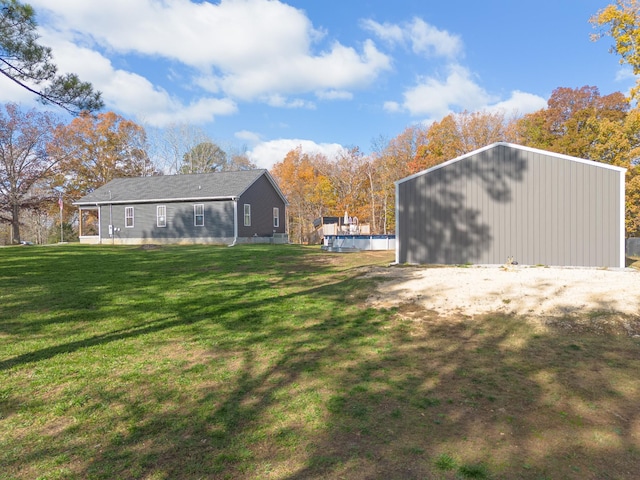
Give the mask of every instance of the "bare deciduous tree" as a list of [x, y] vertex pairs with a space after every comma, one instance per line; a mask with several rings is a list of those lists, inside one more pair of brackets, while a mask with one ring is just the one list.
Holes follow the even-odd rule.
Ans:
[[57, 119], [51, 114], [34, 111], [22, 112], [16, 104], [7, 104], [0, 111], [0, 221], [11, 225], [11, 235], [13, 243], [19, 243], [21, 239], [20, 232], [20, 215], [23, 210], [36, 210], [45, 202], [55, 200], [55, 194], [52, 190], [42, 187], [52, 176], [61, 158], [50, 154], [50, 148]]

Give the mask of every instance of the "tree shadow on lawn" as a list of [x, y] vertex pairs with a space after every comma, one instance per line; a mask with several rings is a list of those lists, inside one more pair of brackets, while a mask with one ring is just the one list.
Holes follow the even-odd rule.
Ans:
[[[216, 365], [228, 370], [229, 378], [200, 383], [197, 394], [181, 392], [177, 385], [164, 386], [173, 392], [163, 392], [153, 382], [136, 384], [157, 403], [168, 397], [167, 410], [147, 415], [148, 400], [119, 390], [108, 395], [109, 402], [124, 405], [112, 419], [117, 434], [110, 430], [89, 464], [84, 466], [78, 477], [171, 478], [459, 478], [462, 472], [479, 472], [475, 478], [633, 478], [640, 467], [640, 426], [638, 414], [637, 344], [623, 338], [613, 343], [610, 337], [575, 337], [556, 332], [535, 335], [526, 343], [519, 320], [502, 317], [446, 323], [436, 320], [419, 323], [388, 320], [370, 310], [355, 316], [330, 318], [303, 329], [275, 328], [272, 334], [248, 329], [258, 317], [251, 315], [241, 345], [219, 344], [225, 360], [212, 351], [203, 363], [190, 363], [175, 373], [184, 379], [197, 370], [202, 377], [215, 376]], [[282, 344], [278, 354], [263, 353], [256, 345], [277, 341], [282, 336], [296, 339]], [[440, 471], [435, 461], [446, 454], [454, 461], [453, 471]], [[370, 338], [378, 336], [377, 348], [371, 350]]]
[[[278, 258], [285, 257], [292, 259], [303, 256], [309, 252], [256, 249], [256, 256], [262, 257], [257, 269], [255, 259], [247, 254], [247, 248], [230, 249], [218, 246], [172, 246], [150, 251], [136, 247], [83, 246], [75, 245], [68, 247], [41, 247], [27, 251], [14, 249], [0, 259], [0, 289], [3, 293], [3, 310], [0, 314], [0, 334], [15, 336], [51, 335], [52, 339], [71, 337], [79, 330], [78, 322], [88, 322], [95, 326], [94, 330], [100, 331], [99, 323], [120, 316], [125, 319], [162, 309], [164, 300], [172, 301], [171, 292], [181, 289], [182, 285], [202, 284], [203, 278], [208, 279], [213, 288], [220, 288], [216, 279], [226, 280], [233, 274], [245, 275], [254, 273], [262, 267], [265, 273], [279, 276]], [[242, 292], [248, 287], [231, 282], [222, 288], [237, 288]], [[110, 336], [114, 331], [110, 323], [102, 329]], [[127, 330], [130, 322], [125, 321], [123, 330]], [[251, 268], [243, 268], [249, 261], [253, 264]], [[317, 271], [323, 272], [322, 266], [315, 265]], [[216, 290], [202, 294], [217, 294]], [[248, 285], [257, 288], [261, 285]]]
[[[56, 420], [34, 430], [39, 440], [21, 451], [20, 433], [6, 445], [14, 453], [8, 471], [21, 478], [59, 472], [64, 478], [277, 478], [281, 479], [334, 478], [432, 478], [453, 479], [465, 475], [475, 478], [634, 478], [640, 467], [639, 362], [637, 339], [536, 327], [524, 319], [505, 316], [441, 318], [410, 306], [397, 311], [379, 311], [358, 305], [370, 290], [372, 282], [358, 279], [360, 272], [355, 267], [307, 288], [300, 287], [301, 278], [278, 275], [242, 284], [226, 284], [235, 294], [173, 299], [171, 316], [124, 332], [112, 332], [97, 337], [86, 346], [99, 347], [127, 335], [128, 341], [145, 337], [144, 347], [154, 351], [154, 355], [124, 357], [121, 373], [100, 379], [76, 392], [77, 403], [66, 406]], [[76, 341], [22, 358], [22, 364], [50, 358], [63, 351], [82, 351], [84, 346]], [[285, 292], [266, 298], [252, 298], [266, 283], [279, 285]], [[436, 461], [450, 456], [450, 463]]]
[[[379, 358], [360, 362], [341, 376], [340, 394], [333, 396], [327, 404], [334, 425], [316, 439], [305, 467], [283, 478], [290, 479], [317, 478], [460, 478], [470, 471], [469, 478], [634, 478], [640, 466], [640, 420], [637, 401], [640, 385], [634, 372], [640, 366], [638, 342], [624, 337], [567, 334], [557, 329], [530, 335], [525, 320], [503, 316], [490, 316], [480, 319], [442, 319], [434, 316], [417, 322], [397, 322], [390, 333], [394, 349]], [[437, 460], [443, 456], [453, 458], [452, 471], [439, 469]]]
[[[326, 286], [302, 290], [265, 300], [250, 301], [251, 294], [257, 289], [254, 281], [234, 287], [234, 296], [221, 299], [214, 296], [198, 305], [187, 299], [175, 304], [176, 317], [147, 323], [140, 327], [115, 331], [34, 351], [3, 361], [1, 366], [5, 369], [46, 361], [59, 355], [83, 351], [92, 347], [102, 347], [116, 341], [134, 339], [173, 329], [179, 332], [171, 338], [157, 339], [158, 348], [178, 342], [190, 345], [186, 348], [168, 352], [174, 359], [180, 357], [176, 367], [170, 366], [170, 383], [157, 383], [158, 370], [151, 367], [144, 373], [131, 374], [123, 381], [99, 381], [81, 393], [87, 400], [74, 405], [77, 419], [101, 416], [100, 436], [92, 435], [86, 444], [81, 432], [91, 429], [78, 424], [53, 429], [57, 433], [15, 457], [16, 464], [33, 465], [51, 458], [71, 456], [77, 458], [77, 465], [66, 474], [83, 478], [139, 477], [141, 472], [161, 470], [171, 478], [191, 478], [190, 474], [207, 475], [223, 471], [228, 463], [233, 463], [244, 454], [229, 452], [229, 445], [245, 442], [244, 436], [251, 436], [251, 422], [270, 406], [279, 404], [277, 392], [294, 384], [299, 376], [313, 371], [325, 356], [340, 355], [332, 350], [336, 337], [345, 348], [349, 339], [374, 332], [375, 321], [368, 326], [361, 323], [371, 315], [358, 313], [353, 319], [332, 318], [314, 327], [316, 320], [307, 321], [309, 316], [320, 319], [327, 314], [319, 305], [306, 306], [299, 320], [294, 313], [288, 322], [275, 315], [272, 308], [289, 300], [297, 302], [304, 296], [339, 297], [358, 288], [349, 279]], [[183, 393], [180, 381], [197, 384], [197, 392]], [[205, 363], [185, 361], [194, 348]], [[87, 451], [92, 451], [90, 465], [81, 465]], [[219, 332], [225, 330], [233, 335], [212, 335], [212, 327]], [[357, 334], [349, 332], [352, 321], [360, 328]], [[227, 378], [219, 377], [219, 366], [226, 370]], [[162, 411], [147, 415], [150, 410], [155, 411], [159, 404]], [[195, 371], [196, 380], [187, 379]], [[324, 332], [319, 337], [314, 330]], [[256, 358], [258, 350], [263, 358]]]

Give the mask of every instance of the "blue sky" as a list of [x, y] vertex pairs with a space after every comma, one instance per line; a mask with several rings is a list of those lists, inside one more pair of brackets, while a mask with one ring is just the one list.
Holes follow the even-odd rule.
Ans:
[[[635, 79], [609, 50], [611, 38], [592, 43], [590, 17], [611, 2], [586, 0], [542, 0], [523, 2], [512, 0], [459, 1], [375, 0], [225, 0], [218, 2], [178, 0], [28, 0], [37, 11], [42, 43], [51, 46], [61, 71], [75, 72], [103, 92], [106, 107], [145, 126], [152, 133], [177, 124], [192, 125], [223, 146], [246, 147], [253, 161], [266, 169], [298, 145], [309, 151], [322, 151], [330, 155], [343, 147], [357, 146], [367, 153], [375, 137], [393, 138], [411, 124], [433, 122], [451, 112], [486, 110], [522, 114], [543, 108], [551, 92], [558, 87], [597, 86], [603, 95], [617, 91], [628, 92]], [[29, 94], [0, 78], [0, 100], [35, 105]]]

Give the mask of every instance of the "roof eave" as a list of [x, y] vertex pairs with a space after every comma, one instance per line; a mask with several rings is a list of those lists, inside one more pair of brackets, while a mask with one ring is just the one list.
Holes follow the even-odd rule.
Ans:
[[134, 204], [149, 203], [160, 203], [183, 202], [206, 201], [215, 201], [234, 200], [239, 197], [235, 196], [221, 196], [191, 197], [169, 198], [143, 199], [108, 200], [92, 201], [77, 201], [72, 203], [73, 205], [80, 206], [88, 205], [92, 206], [99, 205]]

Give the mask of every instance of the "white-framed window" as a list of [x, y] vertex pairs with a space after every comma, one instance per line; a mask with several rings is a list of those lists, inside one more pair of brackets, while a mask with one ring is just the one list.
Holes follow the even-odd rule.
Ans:
[[244, 226], [251, 226], [251, 205], [249, 204], [244, 204]]
[[128, 228], [133, 228], [134, 226], [134, 207], [125, 207], [125, 227]]
[[274, 207], [273, 210], [273, 226], [274, 228], [278, 228], [279, 226], [279, 209], [278, 207]]
[[195, 204], [194, 207], [194, 226], [204, 226], [204, 204]]
[[166, 227], [166, 206], [164, 205], [158, 205], [157, 208], [157, 227]]

